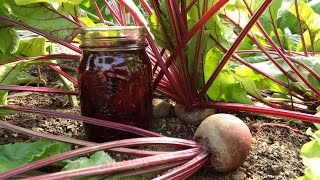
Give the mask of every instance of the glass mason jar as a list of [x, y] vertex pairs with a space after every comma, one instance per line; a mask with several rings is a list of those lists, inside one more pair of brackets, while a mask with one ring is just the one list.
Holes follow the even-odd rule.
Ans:
[[[81, 111], [82, 115], [100, 119], [134, 126], [145, 129], [149, 129], [149, 123], [152, 113], [152, 99], [151, 76], [151, 64], [145, 51], [146, 43], [145, 39], [146, 35], [146, 28], [138, 26], [116, 26], [112, 27], [104, 27], [82, 28], [81, 33], [81, 42], [80, 46], [83, 51], [82, 58], [78, 69], [79, 77], [79, 84]], [[84, 123], [85, 132], [89, 140], [97, 142], [102, 142], [127, 138], [136, 137], [131, 134], [126, 132]]]

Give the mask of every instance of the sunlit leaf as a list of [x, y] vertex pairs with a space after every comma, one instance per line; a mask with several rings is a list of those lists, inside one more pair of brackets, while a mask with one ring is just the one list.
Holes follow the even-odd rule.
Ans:
[[320, 179], [320, 130], [318, 130], [312, 135], [316, 138], [315, 139], [303, 145], [301, 149], [300, 153], [302, 157], [304, 165], [307, 167], [305, 171], [305, 175], [298, 179], [305, 180], [313, 180]]
[[[236, 102], [246, 104], [251, 104], [252, 102], [247, 96], [246, 92], [228, 68], [224, 68], [219, 74], [215, 80], [209, 88], [207, 94], [210, 99], [219, 101], [232, 102]], [[223, 56], [223, 53], [216, 48], [212, 48], [207, 54], [205, 59], [204, 66], [204, 72], [205, 82], [207, 82], [218, 65], [220, 61]]]
[[[254, 81], [258, 89], [261, 90], [267, 89], [272, 91], [282, 93], [286, 93], [288, 90], [285, 88], [274, 82], [273, 81], [266, 78], [260, 74], [254, 71], [250, 68], [243, 65], [242, 66], [236, 67], [235, 70], [235, 74], [240, 76], [243, 78], [248, 78]], [[261, 70], [261, 69], [268, 74], [278, 77], [281, 77], [285, 79], [286, 80], [285, 76], [280, 72], [276, 70], [272, 71], [275, 73], [270, 73], [269, 68], [271, 68], [263, 64], [267, 62], [263, 62], [261, 63], [254, 63], [253, 65], [257, 67], [257, 68]], [[269, 62], [268, 65], [270, 64]]]
[[[148, 25], [151, 31], [155, 38], [156, 43], [161, 47], [169, 50], [170, 49], [169, 45], [164, 36], [159, 22], [155, 13], [152, 13], [148, 18]], [[165, 29], [169, 35], [170, 31], [169, 32], [167, 31], [171, 29]], [[172, 40], [173, 37], [169, 39]], [[166, 24], [168, 22], [167, 20]]]
[[285, 50], [293, 50], [294, 48], [294, 43], [292, 39], [292, 35], [290, 31], [288, 28], [289, 31], [286, 32], [289, 34], [284, 34], [284, 33], [281, 29], [277, 29], [277, 34], [273, 31], [270, 32], [270, 35], [274, 42], [278, 42], [276, 43], [280, 45], [281, 42], [281, 44]]
[[229, 48], [235, 39], [235, 34], [232, 28], [229, 26], [221, 22], [221, 20], [218, 15], [214, 16], [208, 21], [206, 25], [206, 29], [210, 30], [212, 36], [223, 45], [228, 48], [228, 46]]
[[235, 74], [234, 73], [234, 77], [240, 82], [241, 88], [245, 89], [246, 92], [253, 96], [262, 100], [263, 99], [265, 99], [260, 95], [259, 90], [256, 86], [256, 85], [253, 79], [249, 77], [242, 77]]
[[19, 43], [20, 38], [18, 33], [16, 32], [14, 28], [10, 27], [1, 28], [0, 26], [0, 53], [4, 53], [2, 54], [9, 53], [14, 53], [17, 51]]
[[[198, 0], [197, 5], [193, 5], [190, 10], [189, 9], [188, 15], [192, 20], [192, 21], [196, 22], [200, 19], [199, 15], [201, 16], [203, 13], [203, 9], [204, 3], [207, 3], [209, 8], [210, 7], [211, 7], [214, 2], [213, 0]], [[186, 3], [186, 4], [190, 4], [192, 0], [187, 0]]]
[[[21, 75], [27, 72], [23, 71], [28, 67], [35, 64], [39, 64], [39, 62], [37, 61], [23, 60], [25, 61], [19, 61], [5, 64], [0, 66], [0, 84], [8, 85], [19, 84], [22, 82], [21, 80], [29, 81], [33, 78], [25, 75], [23, 76], [28, 77], [30, 78], [25, 79], [21, 79]], [[30, 38], [24, 38], [20, 40], [19, 46], [17, 52], [13, 54], [7, 54], [1, 55], [0, 53], [0, 62], [7, 62], [7, 61], [16, 59], [16, 57], [20, 57], [33, 56], [44, 55], [45, 53], [45, 39], [42, 37], [34, 37]], [[8, 91], [6, 91], [2, 90], [1, 92], [0, 90], [0, 104], [6, 104], [7, 102], [7, 97]]]
[[320, 14], [320, 0], [312, 0], [308, 2], [308, 6], [309, 6], [313, 9], [315, 13]]
[[87, 7], [88, 7], [92, 6], [93, 3], [97, 1], [98, 0], [83, 0], [82, 4]]
[[277, 26], [278, 12], [282, 5], [282, 0], [274, 0], [269, 7], [263, 14], [260, 19], [260, 23], [261, 21], [264, 28], [266, 29], [269, 35], [271, 31], [277, 29]]
[[64, 16], [52, 10], [49, 4], [39, 4], [41, 3], [27, 5], [25, 6], [20, 6], [16, 5], [13, 1], [7, 1], [10, 6], [13, 14], [11, 17], [21, 22], [37, 29], [48, 33], [63, 40], [70, 41], [78, 34], [78, 26]]
[[[300, 82], [293, 82], [288, 79], [273, 63], [269, 61], [258, 63], [251, 64], [258, 69], [282, 81], [282, 82], [289, 83], [293, 87], [309, 95], [312, 95], [312, 91], [306, 87], [300, 79], [283, 60], [277, 60], [281, 67]], [[256, 86], [259, 90], [270, 90], [274, 92], [282, 93], [287, 93], [289, 90], [272, 81], [255, 72], [251, 69], [243, 65], [235, 68], [235, 74], [240, 76], [243, 78], [248, 78], [254, 82]], [[320, 59], [315, 57], [301, 57], [297, 59], [316, 72], [320, 72]], [[301, 74], [312, 84], [315, 88], [320, 89], [320, 85], [318, 80], [315, 77], [314, 78], [310, 72], [298, 65], [295, 66]]]
[[17, 53], [21, 54], [25, 56], [35, 56], [42, 55], [46, 54], [45, 49], [45, 38], [41, 37], [35, 37], [31, 38], [25, 38], [21, 39]]
[[[310, 43], [312, 44], [315, 43], [315, 39], [317, 35], [320, 31], [320, 22], [319, 24], [320, 15], [314, 12], [312, 8], [310, 7], [305, 3], [301, 0], [299, 0], [298, 3], [299, 17], [302, 22], [306, 28], [309, 32]], [[290, 12], [297, 17], [296, 9], [294, 5], [294, 3], [293, 2], [289, 9]]]
[[[19, 83], [18, 79], [21, 73], [23, 73], [26, 68], [32, 65], [39, 64], [41, 63], [37, 61], [23, 60], [25, 61], [21, 61], [10, 63], [0, 66], [0, 84], [6, 85], [10, 85], [17, 84]], [[0, 104], [6, 104], [7, 96], [8, 91], [2, 90], [0, 92]]]
[[[244, 28], [247, 24], [249, 20], [248, 10], [247, 12], [246, 7], [244, 4], [241, 0], [232, 0], [231, 2], [230, 0], [224, 9], [224, 13], [237, 24], [242, 28]], [[247, 2], [250, 4], [252, 4], [253, 3]], [[251, 2], [253, 2], [252, 0]]]
[[[310, 32], [308, 30], [303, 33], [303, 34], [306, 47], [306, 49], [310, 52], [314, 51], [313, 50], [313, 47], [316, 52], [320, 52], [320, 33], [316, 34], [316, 37], [315, 35], [314, 39], [312, 43], [310, 37]], [[298, 42], [296, 51], [299, 52], [303, 52], [303, 47], [301, 38], [299, 42]], [[313, 46], [312, 45], [313, 43]]]
[[21, 39], [19, 42], [17, 50], [13, 53], [6, 52], [8, 53], [2, 54], [0, 51], [0, 61], [1, 63], [5, 63], [11, 60], [29, 56], [37, 56], [46, 54], [45, 47], [46, 49], [46, 42], [45, 38], [38, 36], [40, 37], [30, 37]]

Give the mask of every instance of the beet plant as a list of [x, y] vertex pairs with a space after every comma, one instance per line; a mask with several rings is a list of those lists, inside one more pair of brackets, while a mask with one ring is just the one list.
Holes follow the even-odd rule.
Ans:
[[[319, 56], [320, 46], [319, 3], [315, 0], [308, 2], [297, 0], [290, 2], [278, 0], [253, 1], [247, 0], [217, 0], [182, 0], [178, 1], [162, 0], [137, 1], [125, 0], [79, 0], [75, 1], [19, 0], [12, 1], [0, 0], [0, 83], [0, 94], [3, 112], [11, 113], [19, 111], [35, 113], [72, 119], [129, 132], [137, 134], [144, 137], [99, 144], [45, 134], [41, 134], [7, 124], [1, 123], [3, 127], [26, 133], [79, 145], [83, 147], [29, 163], [0, 174], [0, 179], [22, 175], [31, 170], [70, 158], [102, 150], [129, 154], [141, 157], [132, 160], [77, 169], [31, 177], [35, 179], [61, 179], [74, 177], [98, 175], [100, 179], [108, 175], [126, 177], [153, 172], [161, 174], [155, 179], [184, 179], [190, 176], [203, 166], [209, 158], [210, 152], [206, 146], [196, 141], [171, 138], [155, 133], [133, 127], [86, 117], [60, 113], [42, 109], [6, 105], [7, 91], [25, 91], [74, 95], [78, 94], [70, 84], [77, 88], [77, 80], [62, 70], [65, 66], [64, 61], [79, 61], [80, 54], [78, 34], [80, 27], [89, 26], [139, 25], [149, 27], [147, 52], [153, 67], [152, 73], [154, 90], [175, 101], [187, 111], [191, 112], [206, 108], [234, 110], [300, 120], [307, 122], [320, 123], [320, 117], [315, 115], [320, 105], [320, 63]], [[26, 86], [42, 79], [40, 72], [37, 78], [28, 74], [28, 67], [48, 66], [62, 77], [68, 90]], [[139, 150], [133, 148], [140, 145], [153, 145], [174, 146], [178, 150], [171, 152], [163, 152]], [[61, 45], [73, 51], [73, 55], [51, 51], [52, 43]], [[25, 39], [20, 37], [17, 31], [22, 29], [33, 32], [38, 36]], [[215, 152], [211, 151], [213, 157]]]

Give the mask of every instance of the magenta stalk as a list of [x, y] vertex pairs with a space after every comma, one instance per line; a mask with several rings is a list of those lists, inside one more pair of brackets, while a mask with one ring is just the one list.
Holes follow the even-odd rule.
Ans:
[[78, 55], [61, 54], [52, 54], [48, 55], [38, 56], [26, 57], [20, 58], [9, 61], [4, 63], [0, 63], [0, 66], [3, 65], [15, 62], [31, 59], [32, 60], [39, 60], [41, 59], [45, 61], [51, 59], [62, 59], [68, 61], [68, 59], [73, 60], [80, 60], [80, 56]]
[[123, 24], [120, 17], [117, 15], [119, 14], [116, 10], [112, 8], [110, 4], [105, 0], [102, 0], [102, 1], [108, 9], [109, 11], [115, 19], [119, 25], [123, 25]]
[[[188, 33], [184, 39], [178, 44], [173, 52], [171, 52], [171, 54], [168, 60], [166, 61], [165, 66], [166, 67], [161, 67], [161, 72], [160, 70], [159, 74], [154, 81], [155, 84], [158, 84], [162, 78], [164, 74], [167, 76], [166, 73], [167, 67], [169, 67], [177, 56], [179, 54], [177, 54], [189, 41], [200, 29], [202, 27], [203, 27], [206, 22], [219, 10], [229, 1], [226, 0], [220, 0], [214, 4], [202, 17], [194, 26]], [[186, 105], [188, 106], [190, 103], [189, 101]], [[158, 60], [161, 62], [162, 62], [160, 59]]]
[[320, 117], [318, 116], [303, 113], [279, 109], [266, 107], [259, 107], [251, 105], [246, 105], [233, 103], [215, 102], [203, 102], [196, 107], [201, 108], [210, 108], [221, 109], [232, 110], [243, 111], [251, 113], [261, 114], [274, 116], [284, 118], [296, 119], [301, 120], [306, 122], [319, 123], [320, 123]]
[[302, 26], [299, 13], [298, 4], [297, 0], [294, 0], [296, 15], [297, 13], [297, 19], [299, 30], [301, 40], [304, 52], [304, 54], [307, 58], [308, 56], [307, 48], [306, 46], [305, 39], [304, 39]]
[[4, 105], [6, 106], [0, 106], [0, 109], [5, 109], [24, 112], [29, 113], [35, 113], [54, 117], [58, 116], [62, 118], [71, 119], [88, 123], [100, 126], [116, 129], [118, 130], [130, 132], [141, 136], [158, 137], [163, 137], [163, 135], [143, 129], [131, 126], [113, 122], [98, 119], [72, 114], [63, 113], [51, 110], [42, 109], [36, 108], [25, 107], [17, 106], [8, 106]]
[[152, 11], [153, 11], [151, 7], [149, 6], [148, 2], [145, 1], [147, 0], [141, 0], [141, 2], [140, 0], [141, 4], [150, 16], [151, 13], [152, 15]]
[[24, 180], [44, 180], [42, 179], [51, 180], [57, 180], [78, 177], [82, 177], [94, 175], [105, 174], [110, 174], [122, 171], [126, 171], [126, 170], [142, 168], [152, 166], [164, 164], [170, 164], [168, 163], [191, 159], [199, 153], [199, 148], [185, 150], [152, 156], [131, 160], [116, 163], [112, 164], [103, 165], [92, 167], [84, 168], [73, 170], [61, 172], [53, 173], [45, 175], [33, 176]]
[[209, 153], [207, 150], [203, 149], [198, 155], [188, 162], [184, 164], [165, 174], [158, 177], [154, 178], [154, 180], [158, 180], [177, 179], [186, 179], [196, 172], [199, 169], [206, 163], [209, 158]]
[[0, 85], [0, 89], [2, 90], [17, 91], [27, 91], [31, 92], [48, 93], [56, 94], [71, 95], [76, 95], [80, 94], [76, 91], [73, 91], [58, 89], [42, 87], [25, 86], [13, 85]]
[[105, 21], [99, 8], [96, 2], [94, 2], [93, 6], [97, 15], [98, 15], [99, 19], [102, 24], [106, 25]]
[[[36, 136], [37, 137], [44, 138], [67, 143], [74, 144], [81, 146], [93, 146], [97, 145], [97, 143], [81, 140], [68, 137], [66, 137], [54, 135], [47, 133], [33, 131], [28, 129], [17, 126], [11, 124], [6, 122], [0, 121], [0, 127], [1, 127], [12, 130], [16, 132], [22, 133], [28, 135]], [[168, 152], [163, 151], [153, 151], [141, 150], [126, 148], [112, 148], [114, 149], [110, 149], [107, 151], [120, 153], [124, 154], [128, 154], [141, 157], [150, 156], [166, 153]]]
[[79, 85], [78, 86], [78, 81], [68, 74], [59, 68], [57, 67], [59, 66], [53, 65], [47, 65], [56, 72], [58, 73], [67, 79], [71, 82], [72, 82], [74, 86], [78, 87]]
[[[193, 141], [179, 139], [175, 138], [161, 137], [157, 137], [149, 138], [145, 137], [143, 138], [137, 138], [122, 140], [115, 141], [103, 143], [93, 146], [81, 148], [67, 152], [59, 154], [43, 159], [33, 162], [5, 172], [0, 174], [0, 179], [6, 179], [13, 176], [18, 175], [22, 173], [48, 165], [52, 163], [71, 158], [77, 156], [85, 155], [96, 151], [124, 147], [144, 145], [162, 145], [181, 146], [188, 147], [192, 149], [180, 151], [170, 153], [174, 160], [174, 158], [176, 155], [184, 153], [194, 156], [198, 153], [200, 145]], [[122, 166], [125, 166], [131, 163], [123, 163], [122, 161]], [[163, 157], [161, 153], [160, 155], [160, 159]], [[165, 153], [166, 157], [169, 153]], [[148, 157], [154, 157], [153, 155]], [[118, 170], [116, 168], [112, 170]], [[150, 158], [153, 159], [158, 159], [156, 158]], [[183, 158], [179, 160], [184, 160]], [[108, 173], [107, 171], [103, 173]]]

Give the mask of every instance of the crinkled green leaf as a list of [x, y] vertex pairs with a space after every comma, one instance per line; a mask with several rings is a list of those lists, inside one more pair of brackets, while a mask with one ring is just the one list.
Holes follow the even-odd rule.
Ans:
[[[307, 89], [303, 82], [300, 79], [283, 60], [277, 60], [281, 67], [300, 82], [292, 82], [270, 61], [263, 62], [259, 63], [253, 63], [252, 65], [264, 72], [271, 75], [276, 78], [284, 82], [289, 83], [294, 87], [308, 94], [313, 92], [311, 90]], [[263, 90], [267, 89], [276, 92], [282, 93], [286, 93], [288, 90], [272, 81], [255, 72], [251, 69], [243, 65], [235, 68], [235, 73], [242, 77], [248, 77], [254, 81], [258, 89]], [[316, 72], [320, 72], [320, 59], [315, 57], [301, 57], [297, 59]], [[306, 70], [297, 64], [296, 67], [299, 71], [312, 85], [318, 89], [320, 89], [320, 84], [318, 80], [314, 77]]]
[[[317, 35], [320, 31], [320, 22], [319, 24], [320, 15], [314, 12], [312, 8], [310, 7], [305, 3], [301, 0], [298, 0], [298, 4], [299, 16], [301, 20], [301, 21], [305, 27], [309, 32], [310, 40], [311, 43], [314, 43]], [[293, 2], [289, 9], [290, 12], [297, 17], [296, 10]]]
[[315, 180], [320, 179], [320, 130], [318, 130], [312, 135], [316, 138], [315, 139], [303, 145], [300, 152], [303, 162], [306, 167], [305, 174], [304, 176], [299, 178], [299, 179], [304, 180]]
[[[243, 78], [247, 78], [251, 79], [259, 90], [263, 90], [267, 89], [272, 91], [282, 93], [286, 93], [288, 90], [285, 88], [276, 83], [271, 80], [266, 78], [262, 75], [254, 71], [250, 68], [243, 65], [240, 66], [235, 68], [235, 74], [238, 75]], [[263, 65], [262, 65], [258, 67], [261, 67], [261, 69]], [[256, 64], [260, 64], [258, 63], [253, 63]], [[266, 71], [266, 72], [270, 73], [267, 71]]]
[[[289, 50], [293, 50], [294, 46], [294, 42], [293, 41], [290, 37], [291, 37], [293, 36], [289, 36], [292, 34], [288, 34], [288, 36], [285, 34], [284, 33], [281, 29], [277, 29], [277, 33], [276, 35], [274, 31], [271, 31], [270, 35], [273, 41], [280, 45], [281, 42], [281, 46], [282, 45], [284, 49]], [[287, 33], [290, 33], [290, 31], [288, 32], [287, 30]]]
[[[20, 57], [33, 56], [44, 55], [45, 53], [45, 39], [42, 37], [34, 37], [32, 38], [24, 38], [20, 40], [19, 46], [17, 51], [13, 54], [0, 54], [0, 62], [6, 62], [10, 60], [13, 60]], [[26, 61], [22, 61], [4, 64], [5, 65], [0, 66], [0, 84], [8, 85], [19, 84], [21, 83], [21, 73], [25, 73], [24, 70], [31, 65], [41, 63], [38, 61], [34, 61], [24, 60]], [[4, 90], [0, 91], [0, 104], [6, 104], [7, 94], [8, 91], [2, 91]], [[31, 80], [29, 79], [23, 79], [26, 80]]]
[[17, 77], [15, 83], [15, 84], [19, 84], [23, 85], [33, 83], [38, 83], [40, 82], [38, 77], [33, 76], [26, 72], [27, 71], [22, 71]]
[[[200, 53], [199, 57], [200, 65], [199, 63], [198, 76], [198, 86], [197, 84], [198, 89], [201, 89], [202, 88], [204, 84], [203, 65], [204, 60], [208, 51], [216, 45], [210, 38], [211, 30], [205, 30], [203, 35], [201, 49], [199, 52]], [[192, 74], [193, 74], [195, 59], [197, 51], [198, 38], [198, 34], [197, 34], [189, 41], [184, 50], [185, 54], [188, 64], [189, 73]]]
[[[235, 22], [243, 28], [246, 26], [249, 19], [248, 10], [247, 12], [246, 7], [244, 4], [241, 0], [232, 0], [230, 1], [229, 1], [224, 9], [225, 14]], [[254, 7], [254, 5], [256, 1], [250, 1], [252, 2], [247, 1], [248, 4], [252, 4]]]
[[[198, 0], [197, 5], [193, 5], [190, 10], [189, 9], [188, 15], [194, 22], [198, 22], [200, 18], [199, 15], [200, 13], [200, 16], [203, 12], [203, 6], [204, 2], [208, 3], [208, 7], [211, 7], [213, 2], [215, 1], [212, 0]], [[191, 4], [189, 3], [193, 0], [187, 0], [186, 3], [187, 4]]]
[[0, 0], [0, 15], [9, 16], [11, 12], [10, 6], [9, 6], [7, 2], [4, 1], [6, 0]]
[[301, 149], [301, 156], [305, 158], [320, 158], [320, 129], [313, 134], [313, 135], [315, 139], [310, 142], [306, 143]]
[[[311, 37], [309, 32], [308, 30], [303, 33], [303, 34], [305, 42], [306, 47], [309, 52], [313, 51], [312, 43], [314, 47], [314, 49], [316, 52], [320, 52], [320, 33], [316, 34], [316, 35], [313, 40], [312, 42], [310, 38]], [[301, 38], [299, 42], [298, 42], [296, 51], [298, 52], [302, 52], [304, 50], [303, 48], [302, 41]]]
[[37, 29], [43, 31], [63, 40], [71, 42], [74, 37], [78, 34], [79, 29], [78, 25], [75, 24], [60, 13], [57, 13], [50, 4], [43, 3], [39, 3], [22, 6], [17, 5], [12, 1], [7, 1], [10, 6], [12, 13], [10, 17], [15, 19], [21, 22]]
[[[258, 88], [257, 88], [255, 83], [254, 80], [249, 77], [242, 77], [235, 74], [234, 73], [234, 78], [235, 76], [236, 80], [240, 82], [241, 86], [241, 88], [245, 89], [246, 92], [255, 97], [262, 100], [263, 99], [265, 99], [260, 95], [259, 90]], [[250, 104], [250, 102], [249, 102], [245, 104]]]
[[[253, 42], [249, 39], [251, 38], [245, 37], [242, 42], [241, 42], [237, 48], [237, 50], [252, 50], [256, 48], [253, 46]], [[238, 54], [242, 57], [246, 57], [248, 55], [244, 54]]]
[[[164, 29], [162, 29], [158, 18], [157, 17], [155, 13], [151, 14], [148, 18], [148, 25], [151, 31], [155, 38], [156, 43], [161, 47], [169, 50], [173, 50], [169, 47], [169, 43], [174, 44], [174, 38], [172, 28], [168, 15], [166, 6], [165, 1], [161, 1], [160, 4], [161, 18], [163, 23]], [[167, 42], [167, 40], [164, 35], [164, 32], [162, 31], [165, 31], [165, 33], [168, 37], [170, 42]]]
[[[314, 57], [311, 56], [307, 57], [303, 57], [295, 58], [298, 60], [305, 64], [305, 65], [311, 69], [315, 72], [319, 74], [320, 70], [320, 58], [313, 56]], [[313, 77], [311, 73], [310, 73], [306, 70], [300, 66], [297, 66], [297, 68], [299, 71], [299, 72], [303, 74], [312, 85], [319, 90], [320, 90], [320, 84], [318, 80], [314, 77]], [[294, 76], [297, 78], [299, 78], [296, 75]]]
[[282, 41], [285, 41], [284, 48], [286, 49], [295, 51], [297, 49], [297, 45], [301, 39], [299, 34], [292, 34], [292, 33], [289, 28], [287, 28], [283, 29], [283, 31], [284, 33], [281, 38], [285, 40]]
[[[297, 25], [297, 19], [295, 15], [294, 15], [286, 9], [287, 10], [282, 11], [280, 17], [278, 19], [278, 27], [283, 30], [286, 28], [289, 28], [292, 33], [295, 34], [299, 34], [299, 27]], [[270, 26], [269, 28], [271, 28]]]
[[[10, 63], [0, 66], [0, 84], [7, 85], [11, 85], [19, 83], [18, 79], [17, 78], [21, 75], [19, 74], [23, 73], [26, 68], [32, 65], [36, 64], [40, 64], [41, 63], [37, 61], [23, 60], [25, 61], [21, 61]], [[0, 93], [0, 104], [6, 104], [7, 96], [7, 92], [9, 91], [1, 90]]]
[[166, 49], [170, 49], [170, 48], [162, 32], [161, 28], [160, 23], [159, 23], [155, 13], [152, 13], [148, 18], [148, 25], [151, 31], [155, 38], [156, 43], [161, 47]]
[[68, 3], [76, 5], [79, 5], [83, 1], [85, 0], [15, 0], [15, 3], [18, 5], [25, 5], [37, 3], [42, 2], [53, 2], [64, 3]]
[[[0, 52], [0, 62], [3, 63], [7, 62], [11, 60], [17, 59], [22, 57], [33, 56], [37, 56], [46, 54], [46, 42], [45, 38], [41, 37], [30, 37], [28, 38], [24, 38], [19, 41], [18, 48], [15, 53], [8, 53], [8, 52], [4, 54]], [[1, 75], [0, 77], [1, 79]]]
[[4, 172], [11, 169], [37, 160], [57, 154], [65, 152], [71, 150], [71, 146], [68, 144], [54, 141], [46, 140], [35, 141], [37, 142], [27, 143], [19, 143], [3, 145], [0, 146], [0, 172]]
[[260, 19], [260, 21], [267, 32], [268, 34], [278, 28], [277, 27], [278, 12], [282, 5], [283, 0], [274, 0], [268, 8], [262, 15]]
[[251, 99], [247, 97], [247, 93], [246, 92], [243, 88], [242, 84], [238, 83], [232, 83], [228, 89], [227, 89], [226, 93], [226, 97], [228, 102], [235, 102], [245, 104], [252, 104], [252, 100]]
[[109, 154], [104, 152], [105, 151], [98, 151], [90, 156], [90, 158], [84, 157], [82, 157], [76, 160], [72, 161], [71, 161], [61, 170], [64, 171], [76, 169], [88, 167], [100, 165], [107, 164], [115, 163], [116, 162]]
[[[106, 153], [103, 151], [98, 151], [90, 156], [89, 158], [85, 157], [80, 157], [79, 159], [72, 161], [71, 161], [61, 170], [64, 171], [78, 169], [88, 167], [101, 165], [106, 164], [111, 164], [117, 162], [112, 158], [110, 157], [108, 153]], [[84, 177], [80, 178], [71, 178], [74, 180], [83, 180], [94, 179], [97, 177]]]
[[[236, 80], [233, 74], [228, 68], [224, 68], [219, 74], [215, 80], [209, 88], [207, 94], [210, 99], [220, 101], [232, 102], [236, 102], [246, 104], [251, 104], [252, 102], [247, 96], [246, 92], [242, 86], [240, 85], [239, 81]], [[218, 65], [220, 61], [223, 56], [223, 53], [216, 48], [212, 48], [207, 54], [205, 58], [204, 68], [204, 72], [205, 82], [207, 82]]]
[[25, 38], [21, 39], [19, 46], [19, 48], [17, 52], [18, 53], [24, 56], [35, 56], [44, 55], [46, 54], [45, 47], [45, 42], [46, 42], [45, 38], [41, 37], [34, 37], [30, 38]]
[[9, 53], [14, 53], [17, 51], [19, 43], [20, 38], [18, 33], [16, 32], [14, 28], [10, 27], [6, 27], [4, 28], [0, 28], [0, 53], [4, 53], [2, 54]]
[[211, 35], [218, 41], [227, 48], [231, 46], [235, 39], [235, 35], [233, 29], [229, 26], [228, 25], [221, 22], [222, 21], [218, 15], [215, 15], [208, 21], [206, 25], [206, 29], [210, 30]]

